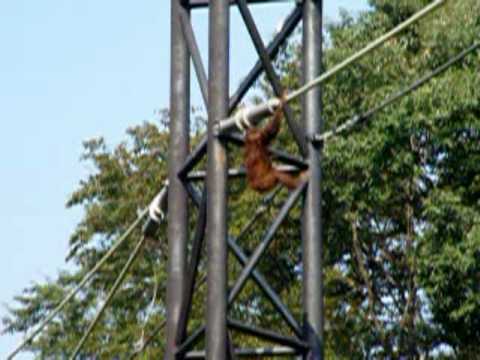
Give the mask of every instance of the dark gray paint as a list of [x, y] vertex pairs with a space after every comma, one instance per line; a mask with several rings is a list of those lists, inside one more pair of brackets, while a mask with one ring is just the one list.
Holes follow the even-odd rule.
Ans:
[[[274, 59], [283, 45], [296, 28], [302, 17], [302, 7], [297, 5], [291, 13], [287, 17], [282, 28], [274, 37], [266, 49], [268, 55], [270, 59]], [[230, 97], [230, 112], [232, 112], [240, 103], [247, 92], [259, 77], [263, 70], [263, 64], [261, 60], [258, 60], [244, 79], [239, 86], [236, 92]]]
[[228, 303], [232, 304], [243, 288], [247, 280], [272, 241], [276, 232], [288, 214], [291, 209], [296, 203], [298, 199], [304, 192], [306, 185], [305, 181], [295, 189], [289, 196], [280, 210], [278, 214], [266, 232], [260, 243], [246, 263], [244, 268], [229, 293], [228, 299]]
[[[250, 11], [246, 0], [237, 0], [238, 7], [259, 57], [265, 71], [265, 73], [272, 86], [275, 95], [280, 98], [283, 95], [285, 90], [278, 77], [273, 66], [269, 55], [258, 30], [253, 17]], [[302, 154], [306, 156], [306, 141], [303, 129], [295, 120], [293, 111], [289, 105], [285, 104], [283, 110], [287, 124]]]
[[184, 295], [184, 286], [186, 274], [186, 249], [188, 237], [188, 212], [187, 193], [177, 175], [181, 166], [187, 158], [189, 149], [190, 72], [189, 56], [187, 46], [182, 34], [181, 25], [179, 15], [181, 5], [179, 0], [171, 0], [171, 55], [170, 136], [168, 163], [169, 184], [168, 201], [169, 206], [168, 213], [168, 270], [167, 293], [167, 323], [166, 327], [167, 339], [167, 346], [165, 359], [174, 360], [173, 350], [178, 321], [181, 309], [182, 300]]
[[[311, 353], [309, 359], [323, 359], [323, 326], [324, 322], [323, 301], [322, 249], [321, 188], [321, 153], [319, 148], [309, 143], [308, 150], [308, 159], [310, 175], [309, 185], [305, 197], [302, 228], [303, 280], [303, 297], [305, 337], [311, 348]], [[303, 82], [307, 83], [320, 75], [322, 71], [322, 0], [304, 0], [303, 26]], [[303, 115], [306, 132], [310, 134], [318, 133], [322, 127], [321, 94], [321, 87], [316, 87], [305, 94], [303, 98]]]
[[[301, 6], [297, 6], [287, 18], [281, 30], [273, 39], [267, 48], [268, 56], [273, 59], [287, 39], [295, 29], [302, 16], [302, 10]], [[262, 62], [258, 60], [251, 70], [240, 84], [238, 89], [230, 99], [229, 102], [229, 113], [232, 113], [241, 101], [247, 92], [259, 77], [263, 70]], [[183, 177], [195, 166], [205, 153], [207, 146], [207, 136], [205, 136], [195, 148], [189, 156], [179, 172], [179, 176]], [[205, 86], [201, 85], [202, 93], [204, 97], [208, 98], [208, 89], [205, 94]], [[205, 73], [205, 70], [198, 69], [200, 73]], [[201, 63], [199, 62], [197, 66]]]
[[308, 344], [299, 340], [295, 338], [283, 335], [272, 331], [251, 326], [243, 323], [237, 320], [232, 319], [228, 319], [228, 326], [232, 329], [240, 332], [246, 334], [271, 342], [273, 342], [279, 345], [289, 346], [295, 348], [299, 350], [304, 351], [308, 349]]
[[206, 348], [207, 360], [227, 359], [228, 346], [226, 317], [227, 311], [227, 172], [227, 155], [225, 146], [213, 133], [215, 123], [228, 116], [229, 86], [229, 4], [227, 0], [218, 0], [211, 2], [209, 10], [209, 83], [208, 140], [207, 151], [208, 155], [207, 174], [207, 255], [208, 259], [207, 270], [207, 296]]
[[[198, 8], [205, 7], [209, 6], [212, 2], [213, 1], [207, 0], [189, 0], [190, 6], [190, 8]], [[252, 4], [261, 3], [273, 3], [277, 2], [278, 3], [293, 2], [293, 0], [248, 0], [248, 2]], [[236, 0], [228, 0], [226, 1], [230, 4], [228, 5], [234, 5]]]
[[204, 105], [208, 108], [208, 81], [205, 69], [203, 63], [198, 45], [192, 26], [190, 19], [186, 10], [181, 11], [180, 17], [183, 34], [188, 47], [189, 52], [194, 66], [197, 77], [198, 82], [202, 95], [204, 101]]

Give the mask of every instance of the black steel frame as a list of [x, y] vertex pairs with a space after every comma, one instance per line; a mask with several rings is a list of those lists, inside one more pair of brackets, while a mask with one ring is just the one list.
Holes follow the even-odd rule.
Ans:
[[167, 291], [167, 308], [166, 331], [167, 345], [165, 353], [165, 359], [171, 360], [175, 359], [174, 350], [175, 337], [177, 333], [177, 326], [181, 311], [181, 306], [185, 288], [188, 230], [188, 195], [181, 180], [178, 176], [181, 164], [187, 159], [189, 146], [190, 80], [190, 68], [189, 55], [185, 39], [181, 31], [180, 14], [189, 12], [188, 3], [182, 0], [171, 0], [171, 80], [170, 105], [170, 137], [168, 163], [168, 175], [169, 179], [168, 200], [168, 268]]
[[[303, 82], [310, 82], [322, 73], [322, 0], [305, 0], [298, 2], [281, 30], [266, 48], [263, 43], [247, 3], [274, 2], [258, 0], [226, 0], [213, 2], [210, 14], [211, 36], [209, 78], [208, 80], [189, 18], [190, 9], [210, 5], [208, 0], [191, 0], [187, 5], [179, 0], [172, 0], [176, 7], [172, 7], [172, 16], [177, 12], [177, 19], [172, 21], [172, 29], [181, 29], [182, 38], [172, 35], [172, 58], [179, 62], [172, 67], [172, 81], [176, 81], [176, 91], [172, 91], [172, 98], [190, 92], [185, 82], [189, 75], [185, 65], [185, 52], [189, 54], [193, 62], [205, 104], [209, 110], [208, 136], [202, 139], [189, 156], [181, 151], [172, 151], [170, 159], [176, 161], [170, 173], [170, 179], [174, 181], [171, 198], [177, 204], [182, 203], [187, 193], [199, 209], [198, 221], [192, 242], [188, 271], [168, 273], [170, 278], [183, 277], [181, 307], [169, 301], [167, 307], [168, 316], [176, 330], [174, 346], [167, 350], [167, 357], [184, 358], [230, 359], [238, 357], [299, 355], [311, 359], [324, 359], [324, 317], [323, 308], [321, 182], [321, 147], [326, 138], [337, 135], [337, 128], [323, 134], [321, 88], [310, 89], [302, 98], [302, 127], [295, 121], [289, 106], [284, 107], [285, 116], [303, 157], [299, 158], [276, 149], [270, 149], [276, 159], [292, 166], [290, 172], [309, 168], [309, 180], [292, 192], [250, 257], [248, 258], [237, 241], [255, 225], [259, 212], [247, 223], [237, 239], [228, 235], [226, 220], [226, 182], [228, 177], [245, 176], [242, 170], [227, 170], [225, 142], [240, 146], [244, 143], [243, 137], [236, 133], [226, 133], [217, 138], [211, 129], [214, 124], [233, 112], [263, 70], [277, 97], [284, 92], [271, 62], [299, 22], [303, 19]], [[267, 249], [284, 218], [302, 195], [304, 195], [302, 220], [303, 289], [303, 323], [300, 325], [256, 266]], [[260, 58], [233, 96], [228, 99], [226, 93], [228, 86], [228, 20], [229, 6], [237, 4]], [[264, 329], [256, 328], [227, 317], [227, 311], [251, 277], [283, 319], [294, 336], [287, 336]], [[209, 260], [208, 264], [207, 319], [206, 326], [200, 326], [187, 337], [186, 333], [194, 288], [198, 287], [196, 278], [206, 228], [210, 229], [207, 238]], [[339, 128], [338, 132], [346, 131], [369, 120], [373, 115], [412, 92], [472, 52], [480, 48], [480, 44], [476, 43], [446, 63], [399, 92], [392, 95], [372, 109], [349, 120]], [[189, 142], [185, 134], [185, 111], [188, 100], [172, 101], [172, 120], [171, 131], [183, 147]], [[235, 349], [229, 330], [238, 331], [277, 343], [280, 347], [256, 349]], [[228, 247], [244, 268], [229, 292], [226, 286], [226, 255]], [[183, 230], [170, 239], [175, 254], [186, 248], [185, 235]], [[209, 149], [208, 172], [190, 173]], [[202, 338], [202, 334], [206, 336], [207, 351], [190, 351]], [[188, 213], [173, 209], [170, 219], [185, 219]], [[206, 179], [201, 197], [192, 182]], [[275, 193], [265, 197], [265, 204], [269, 203]], [[184, 70], [174, 76], [173, 71]], [[186, 257], [175, 265], [186, 262]], [[176, 289], [176, 300], [181, 292]]]
[[[246, 176], [243, 169], [229, 169], [227, 161], [227, 143], [243, 146], [243, 136], [233, 133], [215, 134], [215, 125], [232, 113], [263, 70], [276, 96], [280, 98], [284, 90], [271, 62], [302, 18], [303, 22], [303, 83], [309, 83], [322, 74], [322, 32], [323, 0], [299, 0], [280, 31], [269, 45], [265, 47], [247, 3], [273, 3], [281, 0], [171, 0], [171, 44], [170, 137], [168, 161], [168, 248], [167, 317], [147, 338], [139, 351], [134, 351], [129, 358], [134, 358], [150, 344], [158, 333], [165, 328], [167, 343], [165, 359], [199, 358], [212, 360], [245, 357], [300, 355], [305, 359], [322, 360], [324, 355], [323, 262], [321, 171], [321, 147], [324, 141], [366, 122], [377, 113], [425, 84], [480, 48], [478, 41], [434, 70], [366, 112], [355, 116], [337, 128], [323, 133], [321, 87], [317, 86], [304, 93], [302, 100], [302, 126], [297, 123], [289, 106], [285, 105], [283, 109], [288, 125], [302, 155], [302, 159], [276, 149], [269, 149], [274, 157], [290, 165], [287, 171], [309, 170], [309, 178], [291, 192], [249, 258], [237, 242], [248, 233], [278, 193], [278, 188], [265, 197], [261, 205], [236, 238], [229, 235], [227, 221], [227, 178]], [[302, 236], [303, 323], [301, 327], [290, 311], [256, 266], [274, 239], [274, 235], [291, 210], [303, 195]], [[227, 312], [250, 278], [254, 281], [290, 329], [293, 337], [249, 325], [228, 317]], [[229, 98], [229, 6], [237, 5], [258, 54], [259, 59], [233, 96]], [[207, 134], [189, 155], [190, 129], [190, 59], [192, 60], [208, 114]], [[209, 21], [209, 76], [207, 76], [190, 20], [190, 9], [210, 6]], [[194, 292], [207, 282], [207, 299], [206, 324], [199, 327], [186, 337]], [[232, 330], [274, 343], [279, 346], [254, 349], [236, 348], [231, 335]], [[244, 268], [231, 289], [227, 287], [227, 253], [229, 249]], [[198, 216], [190, 247], [188, 245], [189, 197], [198, 209]], [[207, 276], [197, 281], [202, 251], [205, 240], [207, 245]], [[189, 173], [208, 151], [207, 172]], [[191, 350], [200, 340], [205, 335], [206, 350]], [[201, 195], [193, 182], [205, 181]], [[23, 342], [8, 358], [13, 357], [27, 342]], [[76, 350], [77, 352], [88, 335], [88, 330]], [[129, 259], [130, 264], [137, 254], [136, 250]], [[117, 280], [121, 282], [127, 267]], [[101, 316], [104, 306], [96, 316]]]
[[[323, 334], [324, 328], [323, 293], [323, 257], [322, 253], [323, 245], [322, 229], [321, 160], [321, 148], [309, 143], [307, 159], [309, 165], [310, 185], [307, 190], [304, 202], [302, 221], [303, 304], [304, 318], [304, 338], [310, 347], [310, 359], [318, 360], [324, 358]], [[323, 0], [305, 0], [303, 12], [303, 82], [307, 83], [321, 75], [322, 67], [323, 38], [322, 29]], [[302, 100], [302, 108], [303, 122], [307, 134], [318, 133], [322, 127], [322, 114], [321, 87], [316, 87], [305, 94]]]
[[[226, 220], [227, 203], [226, 178], [245, 175], [242, 171], [229, 171], [226, 159], [226, 143], [243, 146], [243, 136], [237, 133], [228, 133], [218, 137], [212, 132], [214, 124], [231, 114], [240, 103], [247, 92], [263, 72], [271, 84], [274, 93], [279, 97], [284, 90], [272, 64], [273, 60], [301, 20], [321, 25], [321, 11], [310, 16], [316, 7], [321, 9], [321, 1], [311, 0], [296, 3], [281, 29], [268, 46], [264, 45], [247, 3], [273, 3], [274, 1], [247, 0], [221, 1], [192, 0], [188, 1], [172, 0], [172, 28], [178, 31], [177, 36], [172, 36], [172, 60], [185, 57], [185, 51], [192, 61], [205, 105], [208, 110], [208, 134], [198, 144], [189, 155], [183, 153], [174, 159], [182, 158], [171, 171], [171, 179], [182, 184], [183, 189], [181, 195], [171, 194], [170, 203], [176, 204], [177, 196], [188, 195], [199, 209], [197, 223], [192, 239], [188, 263], [186, 253], [181, 263], [183, 267], [181, 284], [182, 296], [176, 296], [177, 306], [167, 305], [167, 331], [174, 331], [174, 336], [170, 334], [167, 355], [168, 359], [196, 358], [218, 359], [258, 355], [259, 349], [235, 349], [228, 330], [243, 332], [282, 346], [269, 349], [261, 349], [264, 355], [308, 354], [313, 343], [305, 329], [310, 327], [298, 322], [256, 266], [274, 238], [275, 233], [292, 208], [303, 195], [307, 199], [314, 194], [316, 200], [320, 191], [318, 172], [314, 171], [310, 184], [306, 181], [290, 194], [251, 256], [247, 256], [237, 241], [252, 228], [259, 217], [258, 212], [245, 226], [236, 239], [229, 235]], [[266, 298], [270, 301], [294, 336], [290, 337], [267, 330], [255, 328], [226, 317], [229, 309], [250, 277], [257, 284]], [[258, 54], [259, 58], [233, 95], [228, 99], [229, 9], [230, 5], [237, 5]], [[319, 151], [307, 141], [305, 127], [312, 130], [313, 126], [304, 120], [303, 126], [295, 119], [290, 106], [284, 106], [284, 113], [290, 130], [303, 158], [297, 157], [276, 149], [271, 149], [273, 157], [293, 167], [292, 171], [310, 168]], [[206, 325], [199, 327], [186, 337], [194, 290], [197, 286], [198, 269], [204, 241], [207, 247], [207, 312]], [[210, 6], [210, 60], [208, 77], [192, 27], [189, 14], [190, 9]], [[227, 290], [227, 248], [231, 251], [242, 266], [243, 270], [231, 290]], [[310, 64], [320, 64], [321, 56], [320, 50], [316, 56], [313, 52], [305, 68], [306, 80], [317, 74], [320, 68]], [[319, 104], [317, 100], [308, 100], [312, 96], [307, 95], [303, 105], [304, 112], [310, 109], [304, 118], [314, 117], [320, 120], [319, 111], [312, 110], [312, 105]], [[303, 237], [314, 241], [319, 238], [320, 229], [315, 221], [303, 221], [309, 225], [311, 236]], [[304, 35], [306, 47], [315, 50], [311, 43], [319, 40], [313, 32], [317, 30], [312, 26]], [[181, 245], [176, 244], [180, 237], [170, 232], [168, 243], [182, 249], [186, 248], [186, 237], [182, 234]], [[190, 172], [201, 161], [208, 150], [207, 172]], [[172, 88], [178, 88], [178, 81], [184, 81], [188, 75], [184, 68], [185, 73], [172, 74]], [[205, 335], [206, 350], [198, 352], [190, 351], [201, 339]], [[185, 129], [185, 116], [171, 119], [177, 127]], [[188, 99], [177, 105], [178, 94], [172, 93], [172, 105], [184, 107]], [[197, 182], [206, 179], [201, 195], [192, 181]], [[265, 197], [264, 206], [271, 202], [277, 191]], [[307, 318], [307, 323], [319, 324], [315, 320]], [[175, 325], [168, 329], [169, 320]], [[314, 303], [319, 304], [321, 300], [316, 299]], [[320, 204], [314, 201], [310, 206]], [[184, 94], [188, 94], [188, 89], [184, 89]], [[177, 70], [172, 65], [172, 72]], [[309, 216], [318, 214], [313, 212]]]

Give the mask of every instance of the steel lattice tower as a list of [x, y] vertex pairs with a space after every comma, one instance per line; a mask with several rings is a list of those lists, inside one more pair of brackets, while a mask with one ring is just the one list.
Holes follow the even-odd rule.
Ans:
[[[140, 354], [165, 326], [167, 337], [166, 359], [201, 358], [217, 360], [247, 357], [298, 356], [305, 359], [324, 359], [324, 335], [321, 190], [321, 147], [327, 140], [367, 122], [376, 114], [412, 93], [480, 49], [480, 43], [476, 41], [446, 62], [402, 89], [393, 93], [367, 111], [356, 115], [331, 130], [323, 132], [321, 84], [328, 79], [370, 53], [410, 26], [444, 5], [447, 0], [436, 0], [334, 67], [322, 74], [322, 0], [291, 1], [293, 9], [280, 30], [266, 47], [263, 42], [247, 3], [274, 3], [274, 0], [171, 0], [171, 111], [168, 178], [158, 194], [108, 251], [33, 331], [8, 355], [11, 360], [47, 326], [66, 305], [87, 283], [146, 218], [141, 237], [98, 311], [70, 357], [75, 359], [123, 281], [146, 239], [154, 236], [168, 209], [168, 253], [167, 317], [147, 339], [142, 339], [140, 348], [131, 352], [130, 360]], [[281, 47], [302, 20], [303, 24], [302, 45], [302, 86], [286, 96], [287, 102], [300, 97], [302, 104], [301, 120], [295, 119], [292, 109], [285, 103], [282, 109], [291, 134], [302, 156], [298, 157], [270, 147], [273, 157], [295, 171], [309, 169], [309, 177], [290, 193], [256, 247], [248, 257], [237, 241], [252, 229], [258, 216], [275, 197], [278, 189], [266, 196], [261, 206], [236, 238], [229, 234], [227, 222], [227, 186], [229, 178], [245, 175], [243, 170], [229, 169], [227, 161], [227, 144], [244, 145], [243, 135], [231, 129], [272, 113], [270, 101], [233, 113], [256, 80], [264, 73], [272, 86], [277, 107], [284, 90], [272, 64]], [[303, 317], [299, 323], [257, 267], [283, 221], [302, 198], [302, 247]], [[292, 335], [283, 335], [282, 331], [258, 328], [228, 317], [228, 311], [243, 289], [248, 279], [253, 280], [276, 311]], [[237, 6], [244, 21], [259, 58], [233, 95], [229, 96], [230, 6]], [[208, 133], [189, 154], [190, 123], [190, 61], [192, 61], [208, 114]], [[209, 6], [209, 59], [208, 76], [202, 61], [190, 19], [190, 11]], [[187, 334], [194, 291], [206, 281], [207, 285], [206, 318], [204, 324]], [[270, 348], [246, 349], [231, 339], [229, 329], [278, 344]], [[228, 250], [244, 268], [232, 286], [228, 288]], [[189, 203], [198, 207], [198, 219], [189, 243]], [[207, 250], [207, 278], [198, 279], [199, 263], [205, 241]], [[191, 171], [207, 155], [207, 171]], [[204, 337], [206, 350], [192, 350]], [[203, 192], [199, 192], [192, 181], [204, 181]]]
[[[291, 108], [285, 105], [284, 115], [292, 136], [299, 148], [302, 159], [279, 151], [273, 154], [283, 162], [301, 169], [309, 168], [311, 179], [292, 191], [251, 256], [247, 257], [244, 251], [229, 234], [227, 223], [227, 182], [231, 174], [227, 162], [227, 143], [242, 144], [243, 138], [237, 133], [229, 133], [220, 137], [215, 134], [214, 125], [231, 114], [260, 75], [264, 73], [277, 97], [285, 92], [271, 62], [299, 23], [303, 21], [303, 81], [308, 82], [321, 74], [322, 50], [322, 0], [292, 1], [292, 11], [277, 34], [267, 46], [263, 43], [249, 7], [249, 3], [272, 3], [276, 1], [246, 0], [171, 0], [171, 111], [169, 167], [169, 198], [168, 220], [169, 254], [167, 296], [167, 341], [166, 358], [204, 358], [215, 360], [247, 356], [296, 355], [311, 359], [323, 359], [323, 305], [321, 195], [321, 148], [307, 141], [307, 134], [317, 134], [322, 127], [321, 106], [321, 89], [317, 87], [305, 94], [302, 100], [302, 119], [296, 119]], [[303, 318], [301, 324], [292, 314], [256, 267], [290, 209], [303, 198], [302, 233], [303, 277]], [[234, 302], [249, 278], [253, 279], [281, 316], [295, 336], [287, 336], [270, 330], [254, 328], [228, 317], [228, 308]], [[229, 97], [230, 6], [237, 6], [244, 21], [259, 58], [234, 94]], [[208, 135], [189, 153], [190, 59], [194, 66], [196, 75], [208, 112]], [[204, 238], [207, 250], [207, 293], [205, 325], [190, 334], [186, 333], [194, 290], [200, 281], [197, 277], [199, 260]], [[190, 20], [190, 12], [203, 7], [209, 7], [209, 54], [208, 75], [203, 64]], [[279, 344], [267, 349], [243, 349], [230, 338], [228, 328]], [[208, 155], [204, 189], [201, 195], [189, 182], [190, 171], [206, 155]], [[231, 290], [227, 286], [227, 254], [230, 249], [244, 268]], [[199, 207], [199, 215], [190, 250], [187, 254], [188, 232], [188, 197]], [[206, 351], [191, 351], [204, 335]]]

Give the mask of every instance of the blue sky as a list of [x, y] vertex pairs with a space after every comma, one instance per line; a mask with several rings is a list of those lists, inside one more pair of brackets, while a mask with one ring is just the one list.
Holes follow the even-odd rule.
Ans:
[[[0, 182], [0, 226], [2, 233], [0, 244], [0, 317], [6, 314], [5, 305], [26, 286], [32, 283], [55, 277], [56, 273], [67, 266], [64, 261], [67, 250], [69, 235], [81, 217], [81, 209], [66, 210], [64, 205], [68, 196], [91, 170], [87, 165], [79, 162], [83, 140], [102, 135], [113, 145], [122, 140], [126, 128], [146, 120], [155, 120], [154, 110], [168, 106], [169, 60], [169, 0], [144, 0], [140, 2], [114, 0], [48, 0], [38, 1], [16, 0], [0, 2], [0, 122], [3, 136], [0, 142], [0, 163], [2, 176]], [[232, 89], [236, 86], [257, 58], [236, 10], [232, 9]], [[252, 5], [254, 16], [261, 21], [260, 29], [265, 41], [269, 40], [279, 22], [290, 10], [292, 5]], [[326, 0], [325, 9], [327, 20], [337, 19], [339, 6], [355, 12], [366, 8], [366, 0]], [[207, 11], [201, 10], [193, 15], [194, 27], [204, 56], [207, 48]], [[0, 336], [0, 359], [4, 357], [21, 339], [17, 336]], [[193, 105], [203, 105], [197, 87], [193, 85]], [[32, 359], [30, 355], [20, 355], [16, 359]]]

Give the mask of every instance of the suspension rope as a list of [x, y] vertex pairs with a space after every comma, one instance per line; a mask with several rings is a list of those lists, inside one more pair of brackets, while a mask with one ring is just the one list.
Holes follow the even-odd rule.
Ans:
[[152, 332], [140, 345], [138, 348], [136, 347], [128, 359], [130, 360], [135, 358], [145, 351], [147, 347], [148, 347], [155, 337], [166, 325], [166, 319], [164, 319]]
[[326, 141], [347, 131], [358, 125], [365, 123], [374, 115], [388, 106], [415, 91], [436, 77], [442, 74], [452, 66], [461, 61], [466, 57], [480, 48], [480, 42], [476, 43], [455, 56], [442, 65], [413, 83], [409, 86], [394, 94], [385, 99], [383, 102], [361, 115], [356, 115], [338, 127], [324, 133], [313, 135], [311, 140], [315, 143], [325, 143]]
[[[315, 79], [296, 90], [286, 95], [285, 101], [287, 104], [315, 87], [317, 87], [329, 79], [355, 62], [361, 59], [404, 30], [439, 8], [445, 4], [447, 0], [436, 0], [393, 29], [369, 44], [359, 51], [331, 69]], [[272, 114], [272, 110], [280, 105], [280, 99], [274, 97], [261, 104], [244, 108], [240, 110], [233, 116], [218, 122], [214, 128], [215, 133], [218, 135], [231, 128], [238, 125], [236, 124], [247, 125], [246, 118], [249, 124], [256, 124], [267, 116]]]
[[432, 12], [445, 4], [447, 0], [437, 0], [432, 3], [421, 10], [395, 28], [390, 31], [371, 43], [355, 54], [341, 63], [337, 65], [316, 79], [291, 93], [286, 97], [286, 101], [289, 102], [324, 82], [333, 76], [333, 75], [349, 66], [353, 63], [361, 59], [366, 55], [376, 49], [399, 33], [420, 20]]
[[[152, 332], [149, 336], [145, 338], [138, 348], [135, 348], [133, 352], [131, 354], [128, 359], [131, 360], [135, 358], [145, 351], [146, 349], [151, 343], [155, 337], [166, 325], [166, 320], [163, 320]], [[206, 282], [207, 277], [203, 276], [197, 283], [195, 286], [195, 291], [201, 288]]]
[[7, 356], [7, 360], [11, 360], [29, 343], [46, 327], [65, 306], [85, 285], [124, 243], [133, 232], [141, 223], [148, 214], [150, 220], [145, 224], [144, 233], [150, 234], [154, 228], [158, 225], [158, 221], [163, 220], [164, 207], [166, 206], [166, 197], [168, 185], [168, 181], [165, 181], [161, 190], [148, 207], [142, 210], [139, 214], [136, 219], [110, 249], [82, 279], [78, 285], [73, 288], [57, 306], [30, 334], [26, 336], [22, 342]]
[[84, 286], [98, 271], [117, 250], [127, 239], [136, 228], [143, 220], [148, 213], [148, 208], [145, 208], [139, 215], [126, 231], [94, 267], [87, 273], [76, 287], [70, 291], [67, 295], [55, 309], [42, 321], [34, 331], [27, 336], [25, 338], [17, 347], [13, 352], [8, 355], [7, 360], [11, 360], [30, 342], [42, 331], [44, 327], [50, 323], [54, 318], [65, 306]]
[[137, 244], [130, 256], [127, 262], [122, 269], [106, 298], [102, 306], [99, 310], [78, 344], [73, 353], [69, 359], [74, 360], [81, 350], [84, 344], [100, 319], [104, 312], [107, 307], [123, 282], [129, 270], [133, 264], [139, 254], [141, 249], [145, 242], [147, 238], [146, 236], [142, 236], [140, 240]]
[[[264, 197], [261, 201], [253, 217], [243, 226], [241, 231], [236, 240], [238, 240], [248, 233], [248, 232], [257, 220], [266, 212], [267, 212], [276, 197], [282, 189], [281, 185], [277, 187]], [[164, 328], [166, 324], [166, 320], [163, 320], [141, 344], [138, 348], [135, 348], [129, 358], [131, 360], [135, 358], [145, 351], [145, 350], [151, 343], [156, 335]], [[197, 283], [194, 290], [197, 290], [206, 283], [206, 276], [203, 276]]]
[[159, 278], [154, 264], [153, 274], [154, 280], [154, 287], [152, 297], [146, 311], [146, 315], [142, 325], [140, 337], [138, 341], [134, 345], [134, 349], [142, 349], [145, 343], [145, 331], [150, 318], [154, 311], [155, 306], [158, 292], [159, 288]]

